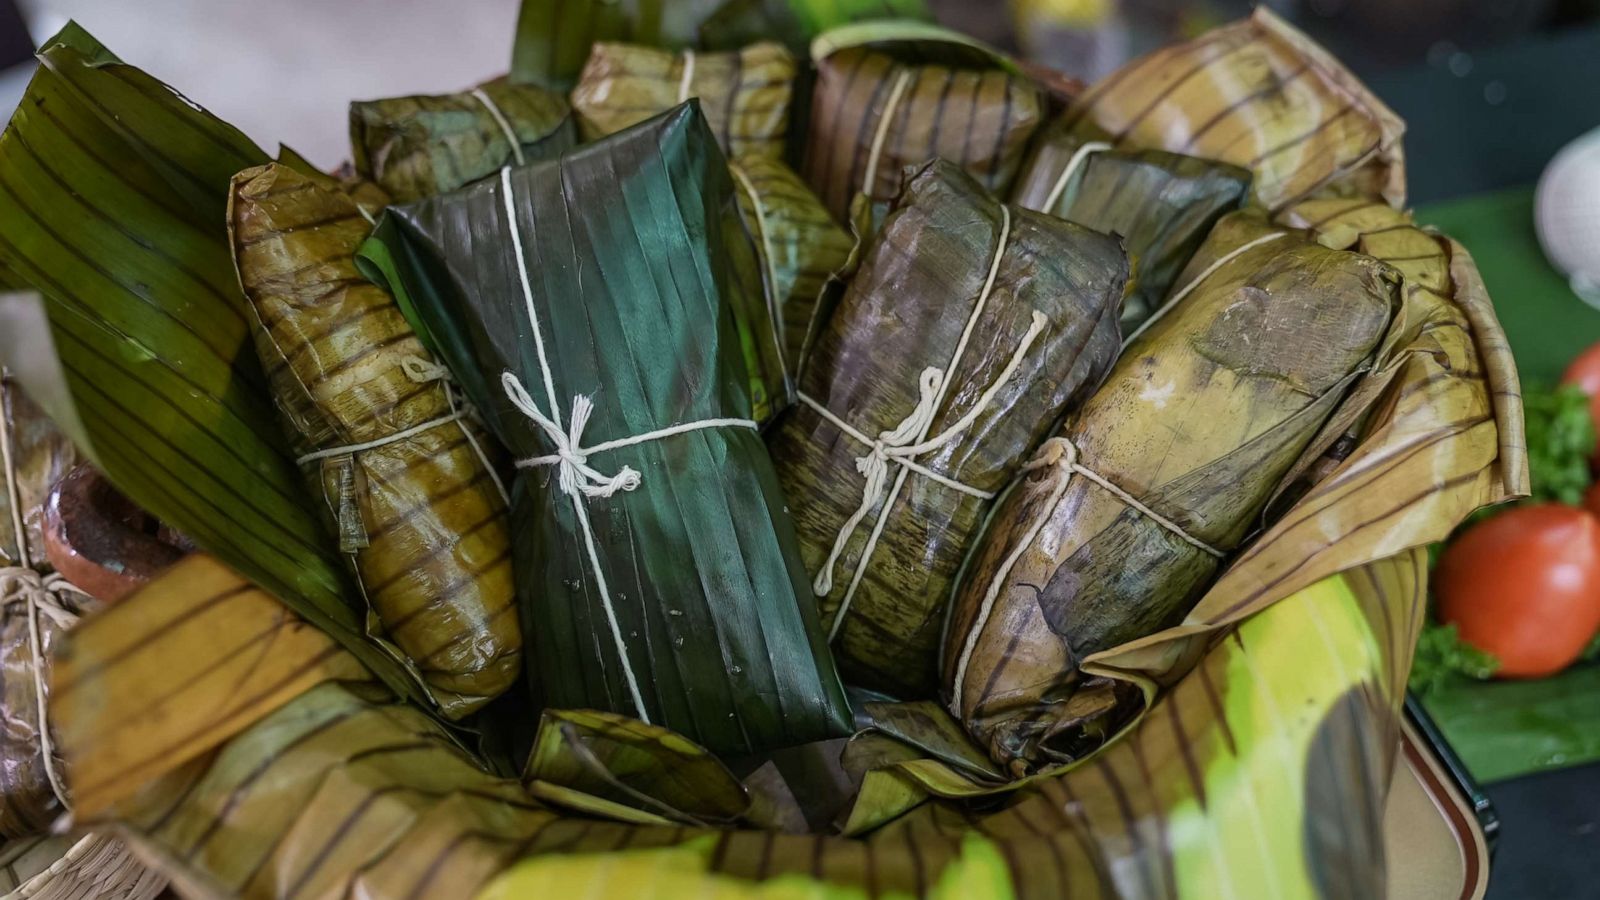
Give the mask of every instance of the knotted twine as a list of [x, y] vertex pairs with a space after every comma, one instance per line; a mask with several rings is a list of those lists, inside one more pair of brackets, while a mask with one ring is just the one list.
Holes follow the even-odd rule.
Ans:
[[1034, 309], [1029, 326], [1007, 364], [966, 414], [935, 437], [928, 436], [939, 408], [949, 390], [977, 324], [987, 306], [1010, 235], [1011, 219], [1009, 208], [1002, 204], [999, 236], [984, 283], [949, 361], [943, 369], [929, 366], [919, 376], [919, 402], [895, 428], [881, 432], [875, 440], [843, 420], [816, 399], [802, 392], [798, 399], [855, 441], [872, 449], [855, 460], [856, 469], [864, 478], [861, 503], [840, 528], [829, 554], [812, 584], [815, 595], [826, 596], [833, 588], [833, 570], [860, 524], [884, 496], [891, 462], [900, 468], [851, 576], [851, 580], [830, 628], [829, 641], [836, 638], [908, 474], [914, 472], [948, 488], [986, 501], [995, 494], [970, 486], [918, 463], [915, 458], [938, 450], [967, 432], [1017, 372], [1029, 349], [1049, 323], [1044, 314]]
[[[961, 716], [962, 685], [977, 642], [993, 611], [993, 607], [1013, 568], [1036, 539], [1068, 488], [1074, 476], [1081, 476], [1114, 496], [1124, 504], [1181, 540], [1213, 558], [1220, 559], [1226, 554], [1190, 534], [1178, 524], [1163, 516], [1111, 481], [1078, 462], [1079, 454], [1076, 445], [1065, 436], [1046, 440], [1035, 456], [1018, 475], [1053, 467], [1065, 473], [1056, 482], [1040, 513], [1004, 560], [987, 587], [972, 626], [968, 630], [955, 670], [949, 707], [953, 715]], [[1121, 344], [1123, 350], [1213, 274], [1250, 249], [1285, 236], [1286, 232], [1274, 232], [1258, 237], [1230, 251], [1208, 265], [1181, 289], [1177, 291], [1142, 325]], [[1069, 173], [1063, 173], [1062, 183]]]
[[597, 550], [586, 501], [636, 489], [642, 482], [642, 475], [627, 464], [610, 476], [588, 464], [593, 455], [700, 430], [718, 428], [743, 428], [759, 430], [754, 420], [735, 418], [716, 418], [692, 421], [584, 447], [583, 434], [595, 408], [591, 396], [580, 394], [573, 396], [570, 424], [564, 426], [533, 294], [515, 207], [510, 166], [501, 170], [502, 198], [526, 312], [540, 368], [548, 415], [537, 405], [516, 374], [508, 370], [501, 374], [502, 385], [510, 402], [540, 429], [555, 448], [553, 453], [516, 460], [517, 468], [558, 467], [558, 489], [570, 498], [583, 537], [587, 557], [639, 720], [650, 722]]

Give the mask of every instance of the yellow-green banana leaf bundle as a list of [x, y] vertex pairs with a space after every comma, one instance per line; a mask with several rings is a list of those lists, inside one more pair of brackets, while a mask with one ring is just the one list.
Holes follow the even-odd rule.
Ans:
[[522, 470], [513, 493], [514, 555], [535, 688], [549, 706], [611, 709], [671, 728], [719, 752], [741, 754], [838, 735], [849, 727], [843, 695], [805, 586], [805, 574], [770, 459], [757, 431], [729, 298], [730, 264], [723, 230], [741, 227], [726, 164], [694, 101], [552, 161], [514, 169], [458, 192], [390, 210], [365, 256], [398, 288]]
[[1250, 182], [1250, 172], [1236, 166], [1157, 150], [1120, 150], [1105, 144], [1088, 144], [1070, 133], [1054, 127], [1041, 136], [1016, 185], [1012, 201], [1028, 209], [1040, 210], [1102, 232], [1120, 236], [1132, 263], [1134, 285], [1123, 308], [1121, 322], [1126, 333], [1136, 329], [1157, 308], [1170, 291], [1172, 283], [1217, 221], [1244, 201]]
[[989, 504], [1066, 412], [1091, 395], [1115, 360], [1119, 341], [1116, 321], [1127, 279], [1127, 263], [1115, 239], [1043, 214], [1004, 206], [952, 163], [937, 161], [912, 176], [844, 293], [823, 324], [800, 379], [802, 402], [787, 415], [770, 441], [814, 586], [843, 673], [851, 682], [907, 698], [934, 694], [940, 635], [953, 578]]
[[787, 368], [792, 376], [799, 368], [802, 350], [813, 321], [821, 293], [830, 276], [845, 267], [855, 243], [849, 234], [837, 224], [799, 175], [781, 161], [759, 156], [730, 159], [729, 164], [747, 231], [753, 239], [762, 270], [761, 276]]
[[1327, 52], [1263, 6], [1249, 18], [1213, 30], [1188, 43], [1158, 50], [1134, 61], [1092, 86], [1072, 105], [1062, 121], [1064, 127], [1085, 140], [1109, 141], [1120, 149], [1153, 148], [1232, 163], [1253, 171], [1252, 200], [1276, 212], [1319, 191], [1377, 197], [1398, 208], [1406, 201], [1401, 120]]
[[1205, 590], [1223, 562], [1257, 528], [1257, 517], [1363, 372], [1372, 367], [1401, 300], [1399, 273], [1365, 254], [1330, 250], [1267, 224], [1258, 212], [1239, 212], [1222, 219], [1179, 279], [1178, 301], [1128, 348], [1102, 388], [1067, 422], [1058, 439], [1041, 451], [1040, 465], [1000, 503], [956, 593], [944, 660], [945, 687], [960, 717], [997, 762], [1018, 771], [1031, 764], [1070, 761], [1097, 747], [1130, 706], [1131, 684], [1083, 676], [1078, 667], [1085, 658], [1175, 625]]
[[1046, 94], [1008, 61], [956, 34], [929, 27], [912, 28], [894, 23], [869, 23], [834, 30], [813, 43], [813, 59], [817, 68], [803, 173], [836, 219], [846, 221], [856, 195], [863, 194], [878, 209], [898, 195], [903, 169], [940, 157], [963, 168], [991, 192], [1005, 197], [1019, 170], [1029, 143], [1046, 112]]
[[295, 447], [342, 553], [347, 554], [378, 626], [371, 630], [396, 645], [419, 673], [446, 715], [457, 718], [479, 708], [514, 683], [520, 674], [522, 637], [515, 608], [505, 499], [485, 448], [489, 437], [476, 431], [391, 296], [359, 275], [354, 254], [372, 228], [349, 196], [277, 164], [243, 171], [234, 179], [229, 221], [241, 284], [255, 317], [255, 343]]
[[433, 96], [409, 96], [351, 103], [349, 125], [355, 167], [360, 175], [380, 185], [398, 203], [456, 189], [519, 160], [548, 158], [574, 144], [577, 137], [567, 101], [561, 95], [535, 87], [491, 81], [470, 92]]
[[792, 55], [780, 44], [764, 40], [734, 52], [674, 52], [639, 45], [597, 42], [570, 96], [585, 138], [589, 140], [614, 133], [652, 117], [697, 96], [705, 117], [724, 152], [731, 157], [758, 156], [781, 160], [786, 146], [797, 66]]

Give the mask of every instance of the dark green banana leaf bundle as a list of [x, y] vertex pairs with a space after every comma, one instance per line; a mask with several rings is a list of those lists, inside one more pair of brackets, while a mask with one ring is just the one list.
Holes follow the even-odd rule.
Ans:
[[625, 43], [595, 43], [570, 97], [585, 139], [591, 140], [623, 130], [697, 96], [708, 124], [728, 157], [762, 156], [780, 160], [785, 153], [797, 66], [793, 56], [780, 44], [764, 40], [739, 50], [722, 52], [671, 51]]
[[723, 231], [740, 227], [729, 170], [697, 104], [693, 101], [609, 138], [449, 194], [389, 210], [364, 254], [375, 270], [396, 287], [522, 469], [513, 492], [514, 556], [535, 689], [548, 707], [612, 709], [668, 727], [722, 753], [742, 754], [839, 735], [850, 728], [843, 692], [805, 588], [806, 576], [770, 459], [752, 422], [750, 394], [730, 305], [731, 268]]
[[[819, 602], [841, 669], [852, 683], [910, 698], [934, 695], [941, 633], [952, 582], [991, 502], [1063, 416], [1092, 393], [1115, 361], [1119, 344], [1117, 318], [1127, 280], [1127, 262], [1115, 239], [1047, 215], [1004, 206], [953, 163], [935, 160], [913, 174], [836, 306], [821, 327], [800, 378], [802, 401], [785, 417], [770, 442]], [[905, 455], [882, 459], [880, 484], [867, 487], [875, 449], [860, 439], [880, 440]], [[900, 463], [902, 459], [966, 487], [960, 489]], [[851, 436], [830, 415], [856, 429]]]
[[1242, 204], [1249, 192], [1250, 171], [1233, 165], [1159, 150], [1126, 150], [1084, 141], [1064, 129], [1055, 126], [1041, 135], [1017, 182], [1011, 201], [1025, 208], [1043, 211], [1121, 238], [1132, 262], [1134, 284], [1122, 314], [1123, 331], [1131, 333], [1158, 307], [1178, 275], [1218, 220]]
[[925, 26], [903, 37], [900, 30], [877, 31], [869, 24], [830, 32], [812, 46], [817, 71], [803, 173], [835, 218], [845, 222], [857, 194], [866, 194], [877, 212], [898, 194], [903, 169], [939, 157], [959, 165], [993, 193], [1005, 197], [1018, 173], [1030, 140], [1046, 115], [1046, 93], [1005, 59], [961, 36]]
[[793, 375], [799, 368], [801, 353], [817, 307], [819, 297], [830, 276], [845, 266], [854, 247], [854, 239], [838, 225], [800, 177], [782, 161], [758, 156], [731, 159], [729, 163], [746, 228], [753, 239], [762, 269], [760, 273], [788, 370]]
[[[1017, 773], [1040, 763], [1069, 761], [1098, 746], [1138, 697], [1131, 684], [1084, 677], [1077, 668], [1085, 657], [1178, 623], [1218, 571], [1221, 559], [1248, 539], [1273, 494], [1378, 351], [1400, 301], [1400, 276], [1386, 264], [1362, 254], [1327, 249], [1298, 233], [1274, 230], [1256, 210], [1230, 214], [1217, 225], [1178, 281], [1195, 287], [1126, 350], [1104, 385], [1041, 451], [1036, 467], [1001, 499], [955, 593], [944, 658], [944, 686], [953, 710], [997, 762]], [[1074, 462], [1164, 519], [1163, 523], [1072, 466]]]
[[356, 172], [381, 186], [396, 202], [407, 202], [458, 188], [516, 161], [549, 158], [574, 145], [578, 137], [567, 101], [560, 95], [540, 88], [492, 81], [472, 91], [436, 96], [412, 96], [353, 102], [350, 107], [350, 135]]
[[396, 646], [418, 671], [445, 715], [455, 719], [479, 708], [512, 685], [520, 674], [522, 635], [516, 616], [505, 499], [486, 449], [489, 438], [470, 422], [390, 294], [361, 277], [354, 255], [372, 227], [348, 195], [279, 164], [245, 170], [233, 179], [229, 223], [240, 281], [253, 314], [255, 344], [291, 440], [330, 524], [378, 624], [371, 630]]

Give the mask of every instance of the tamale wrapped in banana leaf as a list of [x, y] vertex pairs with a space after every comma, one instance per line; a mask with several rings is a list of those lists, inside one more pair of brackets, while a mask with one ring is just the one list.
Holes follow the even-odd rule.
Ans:
[[444, 382], [444, 371], [425, 350], [391, 296], [359, 275], [353, 256], [372, 228], [348, 196], [273, 163], [235, 176], [230, 200], [229, 225], [241, 284], [255, 316], [255, 342], [293, 445], [378, 623], [374, 630], [411, 660], [446, 715], [459, 718], [481, 706], [513, 684], [520, 670], [522, 636], [515, 609], [505, 495], [485, 448], [490, 446]]
[[488, 175], [510, 163], [552, 157], [576, 143], [577, 134], [568, 103], [561, 95], [536, 87], [491, 81], [469, 92], [435, 96], [409, 96], [351, 103], [349, 116], [353, 161], [358, 173], [381, 187], [398, 203], [449, 191]]
[[531, 659], [546, 706], [610, 709], [670, 728], [720, 753], [745, 753], [845, 734], [849, 722], [844, 696], [806, 589], [806, 576], [770, 459], [751, 418], [751, 398], [729, 302], [730, 262], [723, 230], [741, 227], [726, 163], [695, 100], [662, 115], [550, 161], [513, 169], [457, 192], [389, 210], [363, 255], [371, 270], [402, 293], [496, 433], [520, 461], [513, 510], [518, 591]]
[[1046, 94], [1006, 59], [967, 38], [926, 25], [908, 32], [881, 22], [840, 28], [820, 36], [812, 47], [817, 72], [811, 110], [811, 124], [802, 173], [838, 221], [846, 221], [856, 194], [865, 194], [876, 208], [887, 205], [901, 187], [902, 169], [939, 157], [954, 162], [996, 195], [1006, 196], [1023, 161], [1028, 144], [1046, 112]]
[[1042, 134], [1018, 180], [1012, 199], [1019, 206], [1046, 212], [1102, 232], [1120, 236], [1132, 263], [1132, 286], [1120, 318], [1125, 332], [1134, 330], [1162, 303], [1174, 280], [1218, 220], [1242, 204], [1250, 184], [1250, 172], [1237, 166], [1156, 150], [1120, 150], [1103, 143], [1087, 143], [1061, 128], [1053, 127]]
[[1397, 208], [1404, 205], [1403, 122], [1331, 55], [1262, 5], [1248, 18], [1209, 32], [1185, 44], [1162, 48], [1128, 64], [1091, 87], [1063, 116], [1063, 128], [1084, 140], [1109, 141], [1120, 149], [1153, 148], [1236, 164], [1254, 172], [1251, 199], [1275, 212], [1315, 193], [1338, 193], [1380, 198]]
[[1043, 214], [1004, 206], [953, 163], [934, 160], [912, 175], [842, 297], [821, 329], [801, 376], [801, 404], [783, 419], [770, 442], [815, 590], [842, 671], [852, 683], [906, 697], [932, 696], [936, 687], [940, 635], [951, 584], [994, 494], [1007, 483], [1065, 413], [1093, 393], [1118, 355], [1117, 317], [1127, 280], [1127, 262], [1115, 238]]
[[570, 98], [586, 141], [622, 130], [661, 113], [693, 97], [699, 97], [704, 115], [724, 152], [731, 157], [759, 156], [782, 160], [785, 150], [797, 67], [793, 56], [780, 44], [765, 40], [736, 51], [717, 52], [671, 51], [634, 44], [596, 42]]
[[815, 195], [791, 168], [777, 160], [757, 156], [732, 159], [729, 163], [746, 228], [753, 238], [762, 269], [761, 276], [789, 373], [795, 374], [821, 291], [831, 275], [845, 266], [854, 247], [854, 239], [832, 219]]
[[1400, 301], [1400, 276], [1389, 266], [1362, 254], [1332, 250], [1268, 225], [1259, 210], [1231, 213], [1218, 224], [1179, 279], [1178, 299], [1129, 346], [1103, 386], [1042, 449], [1027, 474], [1003, 497], [955, 592], [945, 651], [944, 681], [954, 711], [998, 763], [1023, 772], [1032, 764], [1070, 760], [1097, 746], [1139, 695], [1129, 683], [1083, 678], [1077, 667], [1086, 656], [1178, 623], [1230, 554], [1253, 532], [1269, 499], [1374, 357]]
[[0, 625], [0, 774], [0, 838], [9, 839], [46, 833], [64, 809], [59, 799], [61, 760], [54, 756], [47, 771], [40, 715], [40, 694], [47, 686], [47, 657], [59, 634], [93, 603], [91, 599], [48, 578], [40, 529], [41, 510], [50, 487], [78, 458], [73, 447], [7, 377], [0, 373], [0, 477]]

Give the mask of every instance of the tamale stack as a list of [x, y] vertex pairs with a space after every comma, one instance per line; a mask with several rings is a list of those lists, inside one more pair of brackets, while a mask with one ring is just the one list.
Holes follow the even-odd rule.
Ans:
[[1133, 285], [1121, 314], [1125, 334], [1138, 327], [1170, 292], [1174, 280], [1220, 217], [1240, 206], [1249, 190], [1250, 172], [1237, 166], [1156, 150], [1119, 150], [1105, 143], [1083, 141], [1054, 126], [1041, 135], [1017, 182], [1011, 201], [1024, 208], [1042, 211], [1108, 234], [1119, 235], [1131, 260]]
[[381, 187], [398, 203], [452, 190], [490, 174], [505, 165], [552, 156], [573, 145], [578, 139], [567, 102], [561, 95], [535, 87], [491, 81], [469, 92], [434, 96], [409, 96], [351, 103], [349, 115], [353, 161], [358, 173]]
[[941, 157], [962, 167], [992, 193], [1006, 196], [1022, 162], [1029, 142], [1047, 110], [1045, 94], [1027, 78], [998, 65], [998, 61], [963, 37], [942, 42], [929, 36], [937, 30], [918, 29], [918, 42], [852, 42], [848, 35], [861, 34], [861, 29], [842, 29], [819, 38], [813, 50], [817, 72], [803, 174], [838, 221], [846, 221], [856, 194], [865, 194], [875, 206], [893, 200], [900, 186], [903, 168]]
[[246, 170], [234, 178], [228, 219], [241, 284], [255, 316], [256, 346], [293, 445], [322, 503], [341, 551], [348, 556], [381, 634], [412, 662], [447, 716], [460, 718], [509, 688], [520, 671], [522, 637], [514, 601], [505, 497], [485, 450], [488, 445], [443, 381], [444, 372], [423, 347], [390, 295], [360, 276], [353, 255], [372, 227], [349, 197], [277, 164]]
[[852, 237], [832, 220], [826, 209], [794, 171], [780, 161], [757, 156], [734, 159], [729, 163], [745, 225], [754, 240], [762, 270], [761, 275], [788, 370], [792, 375], [798, 371], [801, 353], [817, 307], [818, 298], [829, 277], [845, 266], [855, 245]]
[[1120, 149], [1153, 148], [1236, 164], [1253, 172], [1252, 200], [1276, 212], [1314, 194], [1340, 193], [1380, 198], [1396, 207], [1404, 206], [1403, 122], [1332, 56], [1263, 5], [1248, 18], [1211, 31], [1186, 44], [1163, 48], [1131, 62], [1092, 86], [1065, 114], [1062, 127], [1083, 140], [1108, 141]]
[[842, 671], [851, 682], [909, 699], [934, 694], [941, 632], [952, 581], [995, 493], [1007, 483], [1065, 413], [1092, 394], [1116, 358], [1119, 342], [1117, 318], [1127, 280], [1127, 261], [1115, 239], [1046, 215], [1004, 206], [954, 164], [935, 160], [913, 174], [816, 341], [801, 377], [801, 404], [782, 420], [770, 443], [819, 603]]
[[585, 140], [595, 140], [643, 121], [697, 96], [706, 119], [724, 152], [731, 158], [759, 156], [780, 161], [785, 153], [797, 66], [792, 55], [780, 44], [765, 40], [736, 51], [719, 52], [671, 51], [636, 44], [596, 43], [570, 96]]
[[1130, 685], [1082, 677], [1077, 668], [1086, 656], [1180, 622], [1228, 555], [1248, 537], [1273, 493], [1373, 357], [1399, 304], [1399, 274], [1369, 256], [1326, 248], [1268, 225], [1258, 210], [1230, 214], [1218, 224], [1179, 280], [1178, 301], [1126, 350], [1104, 385], [1043, 448], [1026, 476], [1002, 499], [955, 593], [942, 673], [953, 711], [998, 763], [1020, 773], [1035, 764], [1071, 760], [1096, 747], [1138, 694]]
[[769, 457], [757, 431], [729, 299], [731, 270], [724, 230], [741, 227], [728, 168], [695, 100], [662, 115], [550, 161], [513, 169], [457, 192], [388, 211], [364, 257], [407, 301], [454, 369], [483, 373], [462, 382], [519, 462], [513, 509], [518, 589], [533, 664], [546, 707], [614, 710], [670, 728], [717, 752], [742, 754], [841, 735], [850, 727], [844, 697], [806, 589], [805, 572]]

